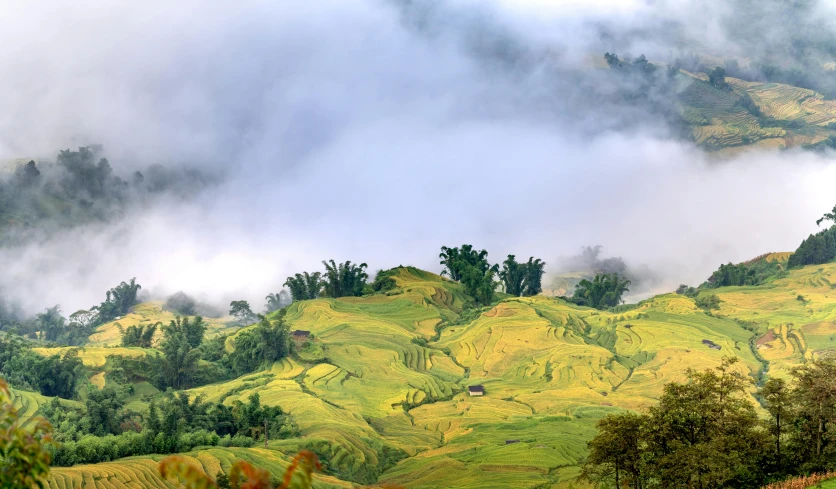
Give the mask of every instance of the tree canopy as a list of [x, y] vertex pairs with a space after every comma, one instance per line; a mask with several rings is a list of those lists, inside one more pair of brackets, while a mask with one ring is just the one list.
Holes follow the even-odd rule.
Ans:
[[353, 264], [349, 261], [338, 264], [332, 259], [332, 260], [322, 262], [325, 268], [323, 287], [323, 295], [328, 297], [337, 298], [347, 296], [361, 296], [369, 275], [366, 273], [367, 263]]
[[585, 279], [582, 280], [576, 285], [572, 301], [579, 305], [583, 305], [600, 309], [606, 309], [610, 307], [615, 307], [621, 303], [623, 294], [629, 291], [630, 281], [622, 278], [617, 274], [596, 274], [592, 281]]
[[500, 270], [497, 264], [491, 265], [487, 259], [489, 253], [485, 250], [475, 250], [472, 245], [464, 244], [461, 248], [441, 246], [440, 263], [445, 267], [441, 276], [447, 275], [452, 279], [460, 282], [465, 287], [465, 292], [472, 297], [479, 303], [487, 305], [493, 302], [496, 288], [498, 284], [495, 279]]
[[533, 296], [542, 292], [542, 287], [541, 283], [544, 273], [544, 267], [546, 263], [539, 259], [529, 258], [528, 262], [522, 263], [517, 262], [514, 255], [508, 255], [499, 274], [499, 278], [502, 280], [506, 293], [516, 296]]
[[321, 272], [315, 272], [311, 274], [306, 272], [296, 274], [292, 277], [288, 277], [284, 285], [289, 288], [291, 297], [293, 301], [297, 301], [317, 299], [321, 295], [323, 283], [321, 279]]

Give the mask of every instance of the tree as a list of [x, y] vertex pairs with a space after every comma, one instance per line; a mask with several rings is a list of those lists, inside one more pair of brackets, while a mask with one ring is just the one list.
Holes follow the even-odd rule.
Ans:
[[164, 307], [165, 309], [181, 315], [192, 316], [197, 314], [197, 302], [191, 297], [186, 294], [182, 291], [178, 291], [167, 298]]
[[138, 303], [137, 296], [141, 286], [137, 283], [135, 278], [131, 278], [130, 282], [121, 282], [117, 287], [113, 288], [106, 292], [106, 301], [97, 307], [98, 315], [100, 324], [108, 322], [120, 316], [128, 313], [132, 307]]
[[292, 300], [290, 296], [287, 291], [282, 290], [278, 293], [271, 293], [266, 296], [265, 299], [267, 302], [265, 308], [266, 313], [273, 312], [291, 304]]
[[592, 281], [585, 279], [581, 280], [576, 286], [572, 300], [577, 304], [596, 308], [597, 309], [605, 309], [620, 304], [623, 294], [629, 291], [630, 280], [623, 279], [617, 274], [596, 274]]
[[323, 283], [321, 279], [321, 272], [315, 272], [312, 275], [305, 271], [304, 274], [297, 273], [294, 277], [288, 277], [284, 285], [290, 289], [291, 297], [293, 301], [310, 300], [318, 298], [321, 293]]
[[442, 275], [449, 275], [451, 279], [461, 282], [465, 289], [465, 293], [471, 296], [478, 302], [485, 305], [491, 304], [497, 284], [494, 277], [500, 273], [498, 264], [491, 266], [487, 259], [488, 254], [486, 250], [475, 250], [472, 245], [466, 244], [460, 248], [456, 247], [452, 248], [442, 246], [440, 255], [442, 259], [440, 263], [445, 266]]
[[122, 346], [127, 347], [131, 347], [152, 348], [153, 338], [157, 330], [162, 324], [160, 321], [152, 325], [132, 325], [123, 330], [121, 326], [117, 324], [118, 327], [122, 336]]
[[239, 375], [255, 371], [259, 366], [271, 364], [288, 355], [290, 351], [289, 342], [289, 332], [287, 327], [281, 319], [273, 321], [263, 317], [260, 322], [254, 329], [241, 332], [233, 339], [234, 349], [229, 356], [229, 361], [233, 369]]
[[763, 478], [760, 461], [767, 442], [759, 426], [758, 417], [746, 391], [751, 382], [733, 368], [738, 358], [725, 358], [718, 368], [701, 372], [688, 369], [686, 384], [671, 383], [666, 385], [658, 405], [650, 408], [647, 421], [648, 471], [662, 488], [758, 487]]
[[53, 307], [46, 309], [46, 311], [37, 315], [36, 320], [43, 339], [47, 341], [56, 341], [60, 335], [65, 331], [65, 320], [60, 312], [60, 306], [57, 305]]
[[830, 462], [836, 455], [836, 442], [832, 433], [833, 428], [836, 424], [836, 363], [831, 359], [816, 360], [794, 370], [793, 374], [796, 384], [793, 394], [796, 405], [796, 415], [793, 422], [794, 430], [792, 437], [792, 452], [795, 458], [800, 460], [801, 469], [807, 471], [820, 471], [831, 467]]
[[186, 317], [183, 321], [178, 317], [167, 326], [163, 327], [163, 339], [160, 346], [164, 356], [162, 360], [162, 376], [163, 383], [176, 389], [181, 389], [188, 386], [192, 382], [197, 369], [200, 353], [193, 344], [199, 345], [205, 326], [196, 318], [192, 323]]
[[357, 265], [347, 261], [338, 265], [332, 260], [322, 262], [325, 267], [324, 296], [335, 298], [347, 296], [361, 296], [368, 277], [366, 272], [367, 264], [363, 263]]
[[530, 257], [528, 261], [525, 265], [525, 270], [524, 287], [522, 293], [525, 296], [533, 296], [542, 292], [542, 278], [544, 274], [544, 268], [546, 263], [541, 260]]
[[232, 301], [230, 304], [229, 314], [234, 317], [240, 322], [244, 324], [250, 324], [256, 316], [251, 309], [249, 303], [245, 300], [240, 300], [236, 301]]
[[770, 378], [761, 388], [758, 393], [763, 400], [764, 406], [770, 414], [772, 421], [768, 426], [769, 432], [775, 440], [775, 464], [778, 473], [783, 473], [783, 459], [781, 451], [781, 441], [787, 430], [786, 426], [791, 415], [792, 411], [792, 404], [791, 393], [784, 379], [776, 378]]
[[21, 424], [17, 411], [13, 405], [9, 388], [4, 380], [0, 378], [0, 487], [17, 488], [27, 488], [44, 487], [44, 478], [48, 475], [51, 458], [47, 446], [54, 444], [51, 434], [53, 428], [44, 419], [38, 419], [33, 425], [31, 431], [24, 429]]
[[836, 223], [836, 206], [835, 204], [833, 208], [830, 212], [826, 213], [820, 218], [816, 221], [817, 226], [820, 226], [823, 221], [830, 221]]
[[719, 89], [724, 89], [728, 86], [725, 80], [726, 72], [725, 68], [719, 67], [715, 67], [709, 74], [709, 84], [713, 87]]
[[507, 259], [503, 262], [502, 270], [499, 273], [499, 277], [502, 281], [504, 286], [505, 292], [514, 296], [521, 296], [523, 293], [523, 285], [526, 275], [524, 267], [517, 262], [514, 255], [508, 255]]
[[644, 487], [645, 471], [644, 454], [646, 450], [645, 434], [647, 417], [631, 413], [620, 414], [607, 416], [600, 420], [597, 425], [598, 433], [588, 444], [589, 454], [583, 466], [582, 477], [597, 483], [612, 480], [616, 488], [629, 487], [639, 489]]
[[34, 160], [31, 160], [24, 165], [18, 167], [15, 172], [15, 177], [22, 187], [32, 187], [37, 185], [40, 179], [41, 173], [38, 169]]
[[487, 260], [488, 252], [485, 250], [475, 250], [472, 245], [464, 244], [461, 249], [457, 247], [449, 248], [442, 245], [439, 257], [443, 259], [439, 263], [445, 266], [441, 274], [443, 276], [448, 276], [455, 281], [461, 281], [466, 270], [471, 267], [476, 267], [484, 273], [490, 266]]
[[95, 326], [98, 319], [96, 311], [92, 310], [78, 310], [69, 316], [69, 320], [71, 321], [71, 324], [76, 324], [80, 327], [86, 329], [91, 328]]

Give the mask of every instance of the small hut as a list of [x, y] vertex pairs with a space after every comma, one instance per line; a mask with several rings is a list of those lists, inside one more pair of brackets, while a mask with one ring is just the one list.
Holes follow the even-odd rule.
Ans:
[[311, 332], [304, 330], [295, 330], [290, 333], [295, 342], [303, 342], [309, 340], [311, 337]]
[[470, 396], [483, 396], [484, 394], [484, 386], [482, 385], [473, 385], [468, 388]]

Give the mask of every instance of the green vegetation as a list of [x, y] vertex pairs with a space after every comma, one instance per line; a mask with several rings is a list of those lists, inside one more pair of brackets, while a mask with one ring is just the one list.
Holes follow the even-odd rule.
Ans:
[[597, 274], [592, 281], [585, 279], [581, 280], [575, 288], [575, 292], [572, 301], [577, 304], [602, 309], [618, 306], [622, 301], [622, 297], [629, 289], [630, 281], [622, 278], [617, 274]]
[[250, 324], [257, 317], [246, 300], [237, 300], [230, 303], [229, 315], [235, 318], [240, 324]]
[[520, 264], [516, 262], [515, 255], [508, 255], [508, 257], [503, 263], [502, 269], [499, 273], [499, 278], [502, 280], [506, 293], [515, 296], [533, 296], [542, 292], [542, 280], [546, 263], [539, 259], [529, 258], [528, 262]]
[[[487, 305], [493, 302], [494, 294], [497, 285], [495, 278], [499, 271], [498, 265], [492, 265], [487, 261], [488, 252], [484, 250], [475, 250], [472, 245], [466, 244], [459, 249], [458, 247], [449, 248], [445, 246], [441, 246], [440, 263], [445, 267], [441, 276], [447, 275], [454, 281], [461, 282], [465, 289], [465, 293], [473, 298], [482, 305]], [[514, 280], [517, 278], [508, 276], [509, 280]]]
[[289, 288], [291, 296], [293, 301], [310, 300], [318, 298], [321, 294], [322, 284], [321, 278], [322, 274], [318, 271], [310, 275], [307, 271], [302, 274], [297, 273], [294, 277], [288, 277], [284, 285]]
[[365, 271], [367, 264], [363, 263], [357, 265], [347, 261], [338, 265], [332, 259], [328, 262], [322, 261], [326, 271], [324, 275], [325, 279], [323, 283], [323, 296], [328, 297], [335, 298], [351, 296], [362, 296], [368, 275]]
[[19, 416], [10, 399], [10, 392], [6, 383], [0, 378], [0, 487], [17, 488], [43, 487], [51, 460], [47, 447], [52, 443], [50, 425], [44, 421], [38, 422], [31, 430], [23, 428]]
[[[608, 273], [580, 283], [573, 300], [526, 294], [527, 268], [532, 263], [534, 287], [545, 267], [535, 257], [521, 264], [510, 255], [491, 283], [522, 294], [492, 293], [488, 304], [473, 296], [467, 273], [492, 269], [487, 252], [467, 246], [441, 249], [447, 274], [456, 281], [407, 266], [379, 272], [361, 295], [296, 300], [239, 329], [225, 328], [197, 316], [173, 316], [158, 305], [139, 304], [123, 318], [122, 346], [100, 346], [105, 340], [80, 348], [48, 346], [43, 341], [10, 335], [0, 346], [0, 374], [12, 381], [14, 401], [27, 423], [44, 414], [55, 426], [54, 468], [49, 480], [61, 489], [85, 478], [112, 476], [121, 483], [142, 476], [151, 485], [164, 483], [154, 469], [162, 454], [180, 453], [208, 475], [230, 477], [232, 460], [246, 460], [280, 474], [299, 450], [309, 450], [321, 460], [323, 476], [315, 480], [325, 488], [385, 482], [417, 488], [446, 487], [480, 488], [500, 483], [515, 487], [566, 487], [583, 474], [597, 483], [649, 487], [752, 487], [799, 473], [829, 469], [835, 455], [828, 433], [836, 415], [822, 380], [836, 376], [823, 357], [836, 347], [836, 303], [832, 298], [836, 262], [784, 271], [788, 254], [769, 254], [741, 265], [723, 265], [706, 284], [632, 304], [620, 304], [630, 284], [619, 274]], [[55, 392], [54, 371], [64, 372], [69, 391]], [[483, 385], [483, 396], [470, 396], [468, 386]], [[365, 267], [342, 266], [362, 277]]]
[[789, 475], [832, 471], [836, 444], [828, 438], [827, 429], [836, 419], [836, 394], [831, 390], [836, 364], [832, 359], [815, 361], [793, 371], [794, 382], [792, 388], [782, 379], [770, 379], [757, 393], [769, 415], [769, 421], [760, 422], [747, 390], [752, 381], [730, 368], [738, 359], [726, 358], [719, 368], [701, 373], [689, 369], [687, 383], [669, 383], [657, 406], [652, 406], [644, 416], [630, 413], [608, 415], [599, 422], [597, 435], [589, 443], [590, 454], [585, 464], [583, 475], [594, 482], [615, 481], [616, 487], [653, 488], [759, 487], [769, 479], [782, 479]]

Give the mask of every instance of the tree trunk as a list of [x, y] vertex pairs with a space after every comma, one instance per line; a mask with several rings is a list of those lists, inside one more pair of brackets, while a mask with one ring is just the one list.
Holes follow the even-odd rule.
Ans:
[[615, 470], [615, 475], [616, 487], [617, 489], [621, 489], [619, 479], [619, 468], [617, 464], [616, 463]]

